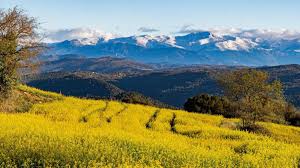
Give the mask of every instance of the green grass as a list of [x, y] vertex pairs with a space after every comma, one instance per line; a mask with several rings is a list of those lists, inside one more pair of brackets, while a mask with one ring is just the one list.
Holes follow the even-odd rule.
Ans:
[[300, 158], [300, 128], [269, 123], [259, 123], [270, 133], [266, 135], [245, 132], [234, 129], [238, 119], [227, 119], [220, 116], [214, 116], [202, 114], [188, 113], [184, 111], [154, 108], [147, 106], [127, 104], [112, 101], [92, 100], [80, 99], [42, 91], [21, 85], [20, 90], [48, 101], [36, 102], [34, 98], [33, 104], [26, 113], [0, 113], [0, 167], [7, 167], [298, 167]]

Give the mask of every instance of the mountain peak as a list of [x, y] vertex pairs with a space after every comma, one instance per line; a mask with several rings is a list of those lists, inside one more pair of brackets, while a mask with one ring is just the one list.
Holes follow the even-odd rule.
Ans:
[[186, 39], [192, 41], [196, 41], [202, 39], [209, 38], [212, 34], [211, 32], [207, 31], [198, 31], [200, 32], [195, 32], [182, 36], [175, 37], [178, 39]]

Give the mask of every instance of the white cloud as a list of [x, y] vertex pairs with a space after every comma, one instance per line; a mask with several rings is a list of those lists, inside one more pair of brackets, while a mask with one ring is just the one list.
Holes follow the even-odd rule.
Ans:
[[288, 39], [286, 40], [296, 39], [300, 38], [300, 33], [296, 31], [293, 31], [285, 29], [279, 30], [261, 29], [257, 29], [255, 30], [245, 30], [240, 33], [241, 36], [246, 37], [259, 37], [269, 39]]
[[137, 30], [140, 32], [145, 33], [149, 33], [158, 32], [159, 30], [154, 28], [148, 27], [141, 27]]
[[224, 35], [231, 35], [246, 38], [250, 38], [269, 39], [269, 40], [276, 39], [284, 39], [288, 40], [295, 39], [299, 39], [300, 37], [300, 32], [284, 29], [238, 29], [232, 28], [230, 29], [214, 29], [210, 30], [215, 34]]
[[187, 34], [196, 32], [200, 32], [204, 30], [202, 29], [195, 28], [193, 24], [186, 24], [188, 25], [183, 25], [180, 29], [180, 30], [175, 33], [183, 34]]
[[276, 39], [284, 39], [288, 40], [295, 39], [300, 39], [300, 32], [286, 29], [251, 29], [231, 28], [216, 28], [204, 29], [198, 28], [191, 24], [189, 25], [185, 25], [180, 28], [176, 33], [187, 34], [191, 33], [204, 31], [208, 31], [218, 36], [230, 35], [245, 38], [251, 38], [255, 39], [256, 38], [273, 40]]
[[80, 41], [82, 41], [86, 43], [97, 41], [98, 38], [101, 37], [105, 39], [103, 40], [108, 40], [114, 37], [114, 35], [110, 33], [104, 33], [103, 31], [99, 30], [92, 29], [86, 28], [76, 28], [74, 29], [64, 29], [53, 31], [49, 31], [46, 35], [44, 42], [48, 43], [59, 42], [66, 40], [80, 39], [84, 39]]

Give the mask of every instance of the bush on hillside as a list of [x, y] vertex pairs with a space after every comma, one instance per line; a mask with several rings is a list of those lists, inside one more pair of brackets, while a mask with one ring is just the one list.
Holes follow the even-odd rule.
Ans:
[[169, 105], [163, 103], [153, 99], [149, 97], [147, 97], [137, 92], [123, 92], [114, 97], [114, 99], [115, 99], [122, 102], [134, 104], [139, 104], [153, 106], [161, 108], [167, 108], [174, 109], [176, 108]]
[[288, 121], [291, 125], [298, 126], [300, 126], [300, 112], [296, 112], [298, 113], [294, 113], [296, 114], [292, 116], [294, 117], [291, 117]]
[[288, 124], [296, 126], [300, 126], [300, 113], [292, 104], [288, 104], [287, 109], [286, 107], [285, 120], [286, 120]]
[[230, 103], [228, 99], [224, 97], [212, 96], [211, 96], [207, 94], [201, 94], [196, 96], [195, 96], [188, 99], [186, 103], [184, 104], [184, 108], [186, 111], [193, 112], [202, 113], [213, 114], [222, 115], [225, 117], [238, 117], [234, 106], [232, 103]]

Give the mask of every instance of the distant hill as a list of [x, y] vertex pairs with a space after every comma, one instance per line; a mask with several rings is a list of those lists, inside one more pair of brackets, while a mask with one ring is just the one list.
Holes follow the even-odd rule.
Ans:
[[39, 88], [59, 93], [63, 93], [65, 95], [75, 96], [82, 97], [105, 98], [109, 98], [119, 94], [123, 92], [123, 90], [110, 83], [106, 81], [107, 77], [102, 75], [96, 74], [89, 72], [53, 72], [51, 73], [46, 73], [38, 75], [28, 77], [24, 77], [24, 81], [28, 82], [29, 85]]
[[176, 108], [166, 104], [159, 101], [139, 93], [131, 92], [127, 92], [119, 88], [110, 82], [115, 79], [114, 78], [118, 79], [118, 74], [115, 75], [115, 77], [112, 75], [103, 75], [90, 72], [53, 72], [51, 73], [47, 73], [36, 76], [31, 76], [26, 79], [29, 83], [31, 85], [58, 93], [61, 93], [68, 96], [73, 96], [89, 98], [98, 99], [111, 99], [121, 101], [147, 105], [163, 108]]
[[123, 58], [104, 57], [96, 58], [87, 58], [72, 54], [73, 55], [64, 55], [62, 59], [60, 59], [52, 61], [47, 61], [42, 65], [41, 70], [43, 72], [57, 72], [61, 71], [68, 72], [81, 71], [100, 72], [104, 73], [123, 72], [142, 72], [152, 70], [155, 68], [153, 66], [136, 62]]
[[258, 69], [266, 71], [269, 73], [272, 80], [277, 79], [279, 79], [284, 85], [284, 89], [285, 95], [287, 99], [288, 100], [300, 108], [300, 65], [280, 65], [282, 66], [268, 67], [263, 67]]
[[[213, 77], [217, 73], [231, 69], [239, 68], [241, 67], [211, 66], [190, 66], [188, 67], [181, 67], [135, 73], [113, 73], [109, 74], [88, 72], [58, 72], [38, 75], [27, 79], [27, 84], [39, 88], [50, 91], [61, 92], [67, 95], [98, 97], [109, 97], [117, 94], [123, 91], [135, 91], [167, 104], [178, 107], [182, 107], [187, 98], [200, 93], [207, 93], [215, 95], [221, 95], [222, 91], [215, 81]], [[284, 65], [286, 66], [264, 67], [258, 69], [269, 72], [272, 79], [280, 79], [284, 85], [284, 91], [287, 99], [300, 108], [300, 65]]]

